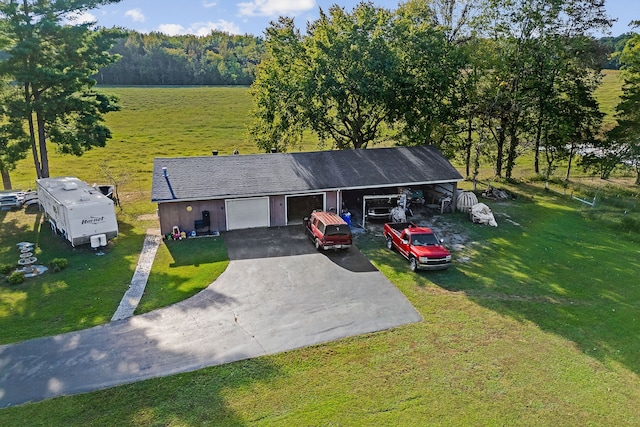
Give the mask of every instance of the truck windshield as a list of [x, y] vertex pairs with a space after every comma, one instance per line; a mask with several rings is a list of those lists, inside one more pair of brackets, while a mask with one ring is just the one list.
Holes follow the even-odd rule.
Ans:
[[331, 235], [331, 236], [342, 235], [350, 235], [350, 230], [348, 226], [346, 225], [327, 225], [324, 233], [326, 236]]
[[437, 245], [440, 243], [434, 234], [416, 234], [411, 236], [411, 243], [415, 246], [422, 246]]

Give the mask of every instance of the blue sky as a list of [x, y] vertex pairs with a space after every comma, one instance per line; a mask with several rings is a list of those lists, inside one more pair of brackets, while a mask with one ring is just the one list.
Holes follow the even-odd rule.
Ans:
[[[142, 32], [158, 31], [168, 34], [188, 34], [206, 35], [213, 29], [236, 34], [263, 35], [264, 29], [268, 27], [270, 21], [282, 15], [294, 17], [297, 27], [304, 30], [307, 21], [317, 19], [319, 7], [325, 10], [336, 3], [350, 10], [360, 1], [356, 0], [188, 0], [122, 0], [120, 3], [89, 11], [83, 19], [96, 20], [99, 25], [107, 27], [120, 26]], [[618, 19], [612, 30], [612, 35], [618, 35], [630, 30], [628, 25], [631, 20], [640, 20], [640, 2], [636, 0], [606, 0], [609, 15]], [[396, 9], [400, 0], [373, 0], [374, 4], [391, 9]]]

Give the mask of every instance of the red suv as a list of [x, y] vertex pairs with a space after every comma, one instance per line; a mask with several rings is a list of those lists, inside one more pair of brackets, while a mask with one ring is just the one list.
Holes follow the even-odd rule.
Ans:
[[345, 220], [336, 214], [331, 212], [313, 211], [310, 218], [304, 218], [305, 230], [310, 239], [314, 242], [316, 249], [344, 249], [349, 248], [352, 244], [352, 235], [349, 227]]

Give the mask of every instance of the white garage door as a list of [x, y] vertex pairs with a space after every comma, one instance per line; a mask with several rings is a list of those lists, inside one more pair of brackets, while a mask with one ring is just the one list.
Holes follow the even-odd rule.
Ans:
[[258, 198], [225, 200], [226, 209], [227, 230], [233, 230], [258, 227], [267, 227], [270, 225], [269, 202], [269, 197], [262, 197]]

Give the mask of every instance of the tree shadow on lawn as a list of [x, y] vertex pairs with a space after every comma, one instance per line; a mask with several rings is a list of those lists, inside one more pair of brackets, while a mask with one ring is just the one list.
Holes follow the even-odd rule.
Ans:
[[[247, 420], [236, 414], [225, 396], [227, 389], [253, 388], [262, 383], [267, 383], [282, 374], [278, 366], [272, 364], [265, 358], [256, 358], [182, 374], [162, 379], [154, 379], [102, 392], [99, 400], [103, 401], [106, 407], [114, 407], [121, 408], [121, 412], [114, 417], [111, 411], [95, 411], [90, 415], [93, 425], [126, 425], [135, 420], [147, 419], [149, 425], [166, 425], [175, 424], [196, 425], [212, 423], [230, 426], [247, 426]], [[89, 424], [70, 419], [71, 424], [80, 426]], [[96, 400], [92, 399], [86, 399], [87, 405]], [[83, 396], [78, 396], [79, 404], [83, 402]], [[215, 414], [215, 422], [210, 418]], [[69, 403], [70, 408], [74, 403]]]
[[11, 264], [17, 261], [19, 254], [17, 250], [17, 243], [25, 241], [37, 243], [40, 227], [42, 220], [42, 213], [36, 210], [28, 209], [33, 214], [28, 214], [26, 209], [23, 211], [0, 211], [0, 243], [0, 261]]
[[[282, 375], [278, 367], [270, 363], [264, 358], [256, 358], [157, 379], [153, 379], [83, 395], [71, 396], [26, 406], [29, 413], [29, 422], [24, 421], [23, 425], [46, 425], [50, 418], [49, 413], [66, 414], [60, 420], [67, 426], [106, 425], [206, 425], [210, 423], [228, 426], [247, 426], [247, 420], [234, 412], [231, 404], [226, 396], [228, 389], [251, 389]], [[5, 411], [7, 421], [13, 421], [12, 407], [0, 411], [0, 420], [4, 419]], [[7, 425], [21, 425], [14, 423], [2, 424]], [[17, 408], [16, 414], [20, 413], [21, 408]]]
[[[211, 422], [211, 417], [228, 425], [245, 425], [233, 411], [224, 397], [224, 390], [236, 387], [241, 388], [268, 381], [281, 375], [279, 368], [264, 358], [248, 359], [247, 346], [235, 349], [206, 350], [210, 345], [192, 337], [185, 347], [202, 346], [194, 351], [184, 349], [182, 341], [175, 342], [175, 336], [160, 334], [152, 325], [161, 320], [152, 315], [144, 319], [111, 323], [95, 331], [88, 331], [31, 341], [3, 348], [2, 359], [7, 367], [17, 367], [0, 380], [0, 425], [142, 425], [195, 424]], [[202, 369], [230, 358], [239, 362]], [[38, 402], [13, 408], [6, 407], [30, 400]], [[195, 306], [184, 310], [194, 313], [199, 309]], [[67, 397], [41, 400], [69, 393]], [[56, 358], [66, 358], [66, 363], [58, 363]], [[80, 395], [104, 387], [111, 388]], [[22, 376], [27, 376], [30, 381], [22, 382]]]
[[460, 223], [469, 229], [475, 243], [463, 251], [465, 262], [457, 262], [446, 274], [430, 275], [429, 279], [445, 290], [463, 292], [476, 303], [521, 321], [531, 321], [543, 329], [575, 342], [583, 352], [604, 362], [617, 361], [640, 374], [640, 356], [637, 351], [640, 330], [637, 325], [640, 308], [640, 288], [637, 284], [639, 245], [583, 219], [575, 208], [567, 206], [565, 200], [551, 196], [535, 203], [517, 201], [507, 204], [490, 204], [495, 214], [506, 214], [513, 222], [501, 221], [498, 228]]
[[34, 254], [37, 258], [36, 264], [47, 266], [53, 258], [66, 258], [69, 266], [60, 272], [48, 271], [39, 276], [27, 279], [20, 285], [0, 284], [0, 343], [6, 343], [82, 329], [108, 322], [118, 306], [131, 281], [144, 236], [127, 223], [119, 222], [119, 237], [100, 251], [105, 254], [100, 256], [86, 244], [75, 248], [61, 236], [53, 233], [48, 222], [42, 221], [40, 214], [26, 214], [27, 218], [4, 220], [2, 226], [15, 225], [10, 234], [1, 236], [3, 251], [0, 255], [0, 262], [16, 263], [20, 254], [15, 243], [29, 241], [36, 244]]

